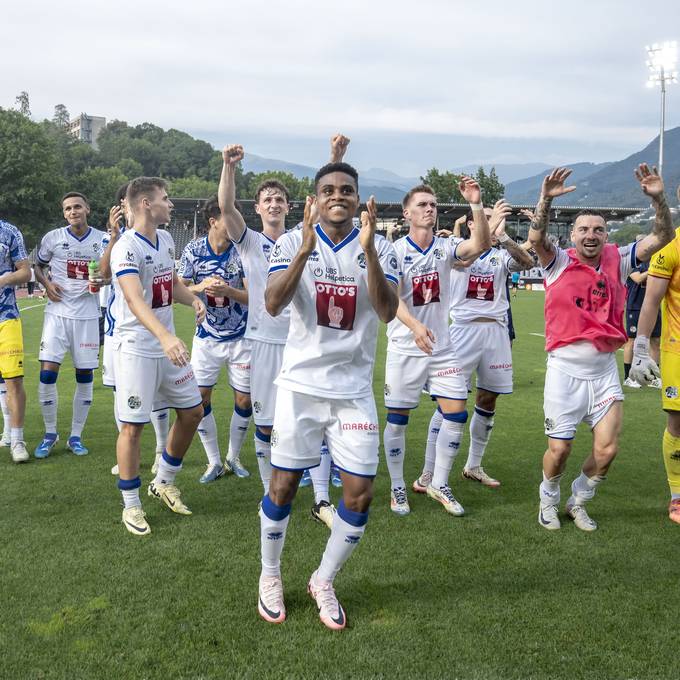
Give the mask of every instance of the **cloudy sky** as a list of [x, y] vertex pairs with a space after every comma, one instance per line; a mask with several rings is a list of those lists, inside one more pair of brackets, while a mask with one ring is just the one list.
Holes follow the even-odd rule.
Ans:
[[[251, 153], [315, 166], [326, 157], [326, 139], [332, 131], [343, 131], [353, 139], [351, 160], [360, 168], [382, 167], [413, 176], [432, 166], [453, 168], [469, 163], [567, 162], [617, 160], [646, 145], [658, 132], [659, 92], [646, 89], [645, 44], [680, 38], [680, 3], [675, 0], [572, 0], [562, 3], [533, 1], [347, 0], [336, 2], [229, 0], [80, 2], [67, 0], [47, 5], [43, 0], [6, 0], [0, 26], [0, 107], [10, 107], [21, 90], [29, 91], [33, 118], [51, 117], [54, 105], [63, 102], [72, 114], [82, 111], [135, 124], [145, 121], [185, 130], [218, 146], [241, 141]], [[680, 124], [680, 84], [669, 90], [668, 128]]]

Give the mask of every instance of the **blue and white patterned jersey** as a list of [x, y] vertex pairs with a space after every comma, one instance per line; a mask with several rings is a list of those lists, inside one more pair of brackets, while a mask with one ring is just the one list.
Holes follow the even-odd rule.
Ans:
[[[0, 275], [15, 272], [15, 262], [28, 259], [22, 234], [16, 227], [9, 223], [0, 220]], [[14, 286], [8, 286], [0, 289], [0, 322], [18, 318], [19, 314], [17, 306]]]
[[[206, 236], [190, 242], [185, 248], [181, 258], [178, 276], [183, 279], [190, 280], [197, 284], [210, 277], [215, 276], [221, 278], [232, 288], [244, 288], [243, 281], [245, 276], [241, 260], [234, 246], [230, 242], [226, 251], [220, 255], [215, 254]], [[243, 336], [247, 325], [247, 306], [225, 297], [214, 297], [201, 292], [200, 297], [205, 302], [207, 311], [205, 321], [196, 329], [196, 335], [203, 338], [207, 337], [222, 341], [232, 341]]]

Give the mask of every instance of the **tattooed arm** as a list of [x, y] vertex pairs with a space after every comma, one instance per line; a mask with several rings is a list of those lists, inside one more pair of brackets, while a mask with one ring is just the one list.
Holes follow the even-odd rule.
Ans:
[[636, 255], [639, 262], [649, 261], [652, 255], [673, 239], [675, 235], [670, 209], [666, 200], [663, 181], [655, 168], [650, 169], [648, 165], [643, 163], [634, 171], [644, 193], [651, 198], [656, 211], [655, 223], [652, 232], [638, 243], [636, 249]]
[[530, 227], [528, 238], [538, 257], [540, 265], [544, 267], [550, 264], [555, 255], [554, 249], [548, 238], [547, 232], [549, 224], [550, 210], [553, 199], [575, 190], [575, 186], [563, 186], [572, 171], [565, 168], [555, 168], [543, 181], [540, 198], [536, 208], [535, 215]]

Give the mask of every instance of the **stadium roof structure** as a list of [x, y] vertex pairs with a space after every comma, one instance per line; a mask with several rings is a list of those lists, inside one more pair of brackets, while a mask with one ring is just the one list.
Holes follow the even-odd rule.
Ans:
[[[557, 227], [558, 232], [571, 223], [578, 212], [585, 209], [592, 209], [603, 213], [607, 221], [620, 221], [627, 217], [642, 212], [643, 208], [573, 206], [554, 206], [551, 210], [551, 224]], [[194, 199], [180, 198], [172, 200], [175, 206], [173, 222], [189, 222], [198, 229], [202, 229], [205, 225], [200, 211], [207, 199]], [[470, 207], [466, 204], [445, 204], [438, 204], [438, 228], [450, 228], [457, 218], [466, 213]], [[403, 221], [402, 208], [401, 203], [376, 203], [380, 230], [380, 221], [392, 223]], [[238, 200], [247, 225], [259, 230], [260, 221], [254, 207], [254, 200]], [[513, 205], [512, 217], [507, 221], [518, 228], [528, 228], [528, 219], [519, 212], [524, 209], [534, 210], [535, 205]], [[287, 223], [290, 228], [303, 219], [304, 201], [292, 200]]]

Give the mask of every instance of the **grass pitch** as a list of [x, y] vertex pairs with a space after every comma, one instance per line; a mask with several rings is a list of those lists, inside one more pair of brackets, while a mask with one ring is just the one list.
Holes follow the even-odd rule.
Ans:
[[[676, 621], [678, 614], [678, 528], [666, 519], [667, 489], [660, 451], [664, 419], [657, 390], [627, 390], [620, 455], [590, 508], [601, 529], [587, 536], [565, 520], [561, 531], [549, 533], [537, 525], [537, 494], [544, 448], [542, 398], [544, 371], [542, 293], [521, 293], [513, 303], [517, 339], [514, 345], [515, 394], [499, 398], [495, 429], [483, 464], [503, 485], [495, 491], [459, 479], [467, 448], [467, 436], [451, 476], [452, 488], [468, 512], [464, 518], [450, 517], [430, 499], [410, 493], [412, 515], [401, 519], [389, 511], [389, 479], [382, 461], [366, 536], [336, 581], [336, 589], [349, 617], [349, 629], [339, 634], [324, 629], [304, 588], [318, 563], [329, 532], [310, 518], [311, 490], [302, 488], [294, 505], [282, 562], [288, 618], [280, 627], [264, 623], [256, 613], [259, 548], [258, 500], [262, 496], [250, 433], [241, 458], [254, 475], [245, 481], [229, 477], [207, 486], [197, 483], [207, 461], [196, 437], [178, 481], [194, 516], [178, 517], [144, 494], [143, 501], [153, 533], [142, 540], [129, 535], [120, 523], [120, 500], [110, 468], [113, 463], [116, 432], [112, 414], [112, 396], [96, 374], [94, 402], [83, 437], [91, 455], [80, 459], [65, 451], [75, 381], [70, 363], [64, 363], [58, 383], [60, 442], [48, 459], [14, 466], [6, 448], [0, 456], [0, 529], [4, 541], [0, 559], [0, 678], [397, 678], [678, 678]], [[43, 315], [39, 300], [22, 301], [26, 352], [27, 444], [32, 451], [43, 433], [37, 398], [38, 350]], [[406, 480], [413, 480], [420, 471], [431, 404], [424, 400], [412, 416], [407, 435]], [[215, 392], [213, 405], [225, 452], [231, 401], [224, 377]], [[590, 445], [589, 432], [582, 429], [562, 483], [563, 499]], [[143, 453], [142, 492], [150, 480], [154, 433], [149, 425]], [[381, 332], [374, 385], [381, 415], [385, 341]], [[176, 307], [177, 329], [189, 344], [192, 334], [190, 314]]]

